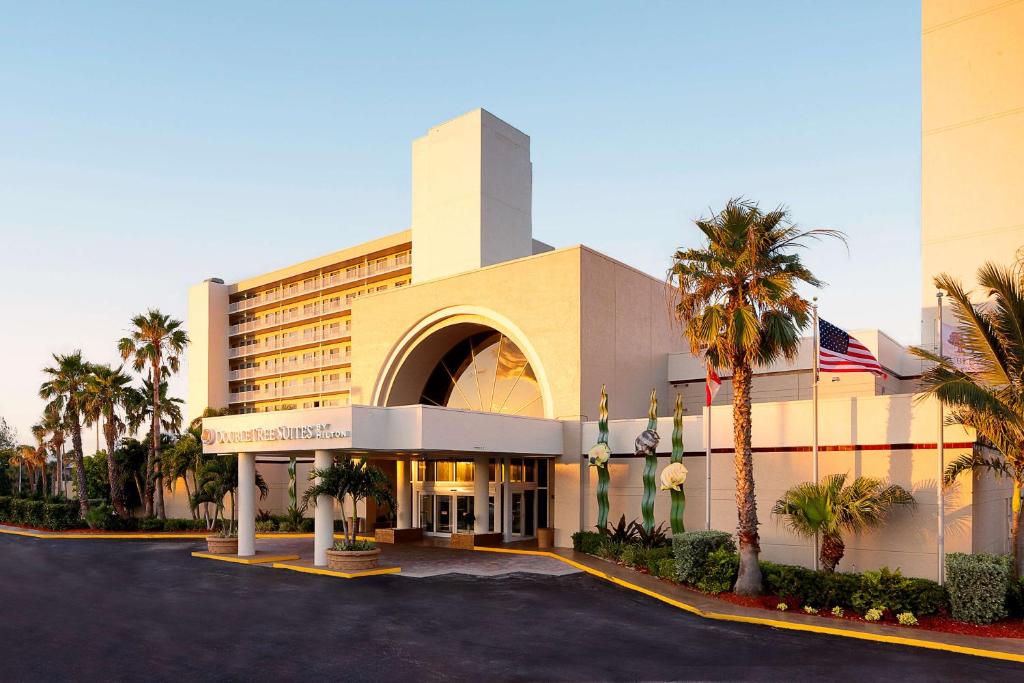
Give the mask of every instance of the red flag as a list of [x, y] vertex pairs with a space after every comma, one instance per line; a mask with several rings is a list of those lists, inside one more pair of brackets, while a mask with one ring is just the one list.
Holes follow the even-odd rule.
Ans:
[[706, 406], [711, 406], [714, 397], [717, 393], [721, 385], [721, 381], [713, 367], [709, 366], [708, 365], [706, 377], [706, 384], [705, 388], [706, 392]]

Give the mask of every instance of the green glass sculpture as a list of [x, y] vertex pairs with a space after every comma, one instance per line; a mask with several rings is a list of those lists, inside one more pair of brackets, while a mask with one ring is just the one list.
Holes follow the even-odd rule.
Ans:
[[672, 449], [669, 466], [662, 472], [663, 488], [670, 490], [671, 500], [670, 522], [673, 534], [685, 532], [684, 516], [686, 500], [683, 485], [686, 475], [686, 469], [683, 465], [683, 403], [681, 394], [677, 394], [676, 398], [673, 418]]
[[597, 444], [591, 448], [588, 454], [589, 465], [596, 468], [598, 476], [597, 491], [598, 517], [596, 527], [603, 531], [607, 525], [609, 506], [608, 490], [610, 481], [610, 475], [608, 469], [608, 463], [611, 453], [608, 443], [608, 398], [605, 386], [602, 385], [599, 409], [599, 419], [598, 423], [599, 433]]
[[652, 531], [655, 523], [654, 514], [655, 497], [657, 492], [656, 485], [657, 461], [656, 449], [659, 439], [657, 432], [657, 395], [656, 390], [652, 389], [650, 400], [648, 427], [637, 439], [635, 445], [635, 450], [638, 455], [642, 454], [644, 458], [642, 508], [642, 523], [644, 528], [648, 533]]

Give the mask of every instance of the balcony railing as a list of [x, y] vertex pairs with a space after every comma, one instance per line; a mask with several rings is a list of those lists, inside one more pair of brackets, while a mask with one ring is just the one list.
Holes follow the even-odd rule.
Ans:
[[235, 313], [251, 309], [262, 305], [286, 300], [294, 297], [353, 282], [375, 275], [405, 268], [411, 264], [411, 255], [409, 251], [387, 257], [380, 263], [373, 261], [356, 266], [354, 271], [350, 268], [330, 275], [318, 276], [306, 281], [291, 284], [287, 286], [265, 291], [257, 295], [229, 304], [229, 313]]
[[340, 300], [319, 303], [294, 312], [281, 312], [271, 315], [265, 316], [229, 327], [229, 335], [235, 335], [253, 332], [264, 329], [345, 311], [350, 308], [350, 300]]
[[342, 381], [320, 382], [309, 382], [270, 389], [258, 389], [231, 393], [228, 400], [232, 403], [236, 403], [258, 401], [333, 393], [350, 390], [350, 383]]
[[326, 342], [344, 338], [350, 335], [350, 327], [346, 325], [336, 329], [320, 330], [308, 330], [301, 334], [289, 335], [282, 339], [265, 339], [261, 342], [229, 348], [229, 358], [237, 358], [256, 354], [282, 350], [310, 343]]
[[285, 361], [276, 365], [263, 365], [231, 371], [228, 380], [235, 381], [302, 371], [313, 371], [340, 365], [351, 361], [351, 351], [347, 348], [344, 353], [333, 354], [326, 354], [309, 360]]

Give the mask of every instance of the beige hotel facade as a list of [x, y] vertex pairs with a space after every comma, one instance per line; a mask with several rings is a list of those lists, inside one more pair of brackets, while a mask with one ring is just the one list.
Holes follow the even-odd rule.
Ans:
[[[297, 459], [300, 496], [311, 467], [326, 465], [336, 453], [368, 459], [386, 471], [398, 495], [398, 511], [359, 509], [363, 530], [393, 525], [443, 537], [455, 533], [499, 534], [504, 542], [532, 538], [551, 528], [556, 546], [570, 546], [573, 531], [592, 528], [596, 519], [595, 476], [584, 457], [597, 438], [596, 411], [602, 384], [610, 394], [611, 518], [640, 518], [642, 460], [633, 457], [633, 440], [644, 428], [652, 387], [659, 400], [660, 470], [669, 460], [672, 404], [678, 392], [683, 395], [687, 529], [736, 528], [729, 378], [709, 411], [703, 404], [704, 366], [687, 351], [671, 315], [666, 283], [581, 244], [556, 248], [534, 239], [531, 220], [532, 170], [529, 136], [480, 108], [433, 128], [412, 144], [412, 219], [410, 229], [232, 284], [211, 278], [192, 287], [189, 297], [188, 417], [208, 407], [229, 408], [231, 415], [203, 421], [206, 452], [239, 454], [239, 554], [254, 553], [256, 508], [280, 512], [288, 505], [287, 462]], [[884, 529], [850, 539], [841, 570], [900, 567], [906, 574], [936, 578], [938, 405], [913, 395], [921, 367], [902, 347], [879, 330], [851, 330], [879, 359], [890, 375], [821, 375], [819, 472], [879, 476], [912, 490], [919, 504], [896, 515]], [[790, 485], [812, 479], [811, 344], [807, 339], [798, 361], [760, 370], [754, 383], [754, 456], [764, 558], [812, 565], [814, 544], [794, 536], [768, 514], [772, 503]], [[955, 41], [959, 24], [925, 7], [923, 37], [925, 94], [923, 255], [929, 271], [923, 284], [922, 328], [929, 342], [931, 273], [946, 268], [944, 243], [966, 227], [930, 219], [933, 189], [947, 196], [950, 171], [936, 149], [942, 133], [928, 128], [931, 106], [954, 106], [929, 88], [960, 63], [931, 54], [935, 41]], [[1010, 488], [1003, 480], [967, 476], [944, 493], [945, 551], [1001, 552], [1007, 550]], [[324, 564], [336, 512], [324, 504], [315, 508], [314, 563]], [[957, 427], [945, 428], [945, 462], [975, 449], [975, 435]], [[991, 229], [985, 233], [1006, 243], [1024, 244], [1024, 225], [1015, 231]], [[272, 487], [267, 500], [254, 500], [253, 473], [257, 468]], [[962, 60], [992, 49], [964, 38]], [[658, 493], [656, 517], [668, 520], [668, 494]], [[968, 254], [975, 264], [998, 255], [981, 246]], [[1005, 11], [1021, 27], [1022, 2]], [[705, 506], [708, 462], [711, 468], [710, 510]], [[968, 274], [960, 248], [956, 272]]]

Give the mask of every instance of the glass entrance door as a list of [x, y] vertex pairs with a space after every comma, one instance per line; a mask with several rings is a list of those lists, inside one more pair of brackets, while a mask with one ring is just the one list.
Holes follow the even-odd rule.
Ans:
[[435, 496], [432, 494], [420, 494], [420, 526], [424, 531], [431, 533], [435, 531], [434, 524], [434, 500]]
[[437, 495], [437, 527], [435, 531], [438, 533], [445, 533], [447, 534], [452, 532], [452, 496], [448, 495]]

